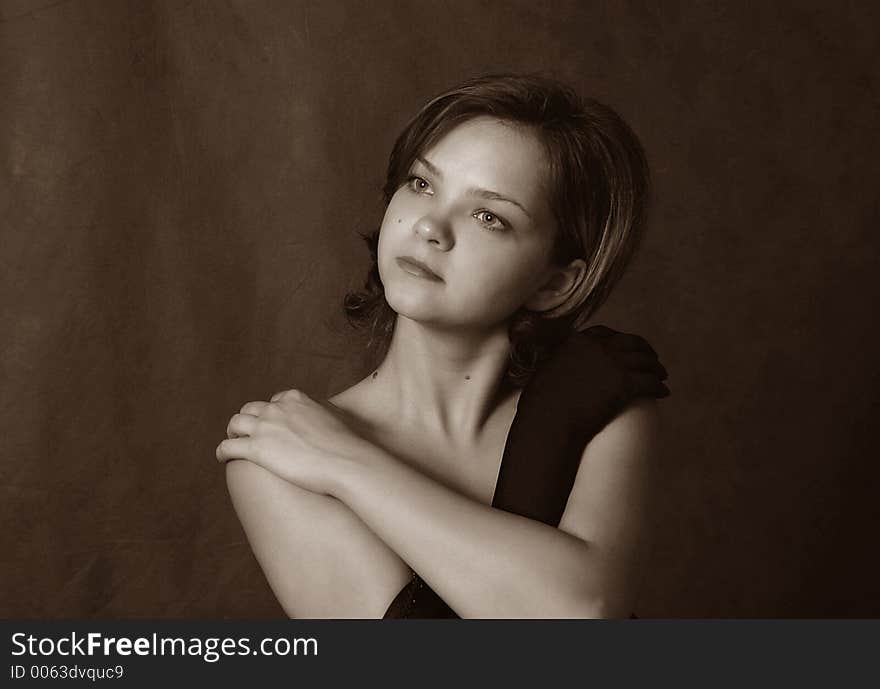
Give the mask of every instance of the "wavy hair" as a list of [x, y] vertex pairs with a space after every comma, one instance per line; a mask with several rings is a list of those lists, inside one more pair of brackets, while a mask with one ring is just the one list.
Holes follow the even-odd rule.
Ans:
[[[586, 274], [573, 294], [563, 303], [546, 312], [534, 312], [521, 307], [511, 318], [508, 330], [511, 346], [507, 375], [515, 385], [524, 385], [541, 361], [572, 331], [583, 329], [591, 315], [605, 302], [639, 246], [647, 217], [651, 184], [646, 155], [635, 133], [613, 109], [591, 98], [580, 98], [569, 86], [541, 74], [492, 74], [471, 79], [429, 100], [407, 124], [396, 140], [390, 156], [383, 191], [385, 207], [407, 178], [414, 161], [456, 126], [482, 115], [528, 128], [543, 145], [549, 162], [549, 200], [556, 224], [552, 261], [560, 267], [579, 257], [587, 263]], [[346, 294], [342, 305], [350, 324], [369, 333], [367, 349], [381, 359], [388, 351], [397, 315], [387, 302], [378, 269], [378, 230], [362, 236], [370, 252], [371, 263], [363, 289]]]

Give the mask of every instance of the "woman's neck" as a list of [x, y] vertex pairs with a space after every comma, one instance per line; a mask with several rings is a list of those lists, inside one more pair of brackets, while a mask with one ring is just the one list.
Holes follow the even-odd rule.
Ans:
[[370, 385], [382, 388], [382, 397], [389, 406], [386, 410], [409, 427], [446, 439], [468, 442], [476, 439], [507, 390], [504, 379], [508, 363], [510, 343], [505, 329], [472, 333], [455, 332], [435, 328], [398, 316], [389, 350]]

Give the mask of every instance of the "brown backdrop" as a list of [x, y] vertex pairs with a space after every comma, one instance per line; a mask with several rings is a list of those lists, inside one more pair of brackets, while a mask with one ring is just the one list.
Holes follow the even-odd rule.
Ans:
[[0, 4], [0, 221], [2, 225], [2, 392], [0, 414], [2, 501], [0, 616], [257, 617], [281, 615], [233, 514], [213, 452], [228, 419], [244, 403], [296, 385], [316, 395], [331, 395], [363, 371], [356, 344], [345, 332], [338, 301], [363, 278], [367, 256], [356, 234], [380, 219], [379, 188], [389, 147], [405, 118], [431, 94], [467, 76], [493, 69], [546, 70], [616, 107], [641, 135], [655, 169], [657, 198], [647, 244], [597, 321], [647, 337], [670, 370], [673, 396], [662, 403], [668, 438], [660, 454], [656, 547], [638, 612], [645, 616], [880, 616], [877, 516], [878, 328], [874, 318], [878, 256], [878, 13], [875, 3], [804, 3], [782, 10], [763, 3], [628, 3], [537, 2], [147, 2], [15, 0]]

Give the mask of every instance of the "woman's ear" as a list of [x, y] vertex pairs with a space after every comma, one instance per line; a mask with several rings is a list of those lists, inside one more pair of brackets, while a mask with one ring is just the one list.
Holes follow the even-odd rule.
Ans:
[[549, 277], [545, 281], [544, 285], [527, 300], [523, 306], [528, 310], [540, 312], [554, 308], [565, 302], [580, 285], [586, 274], [586, 262], [582, 259], [575, 259], [566, 266], [552, 269]]

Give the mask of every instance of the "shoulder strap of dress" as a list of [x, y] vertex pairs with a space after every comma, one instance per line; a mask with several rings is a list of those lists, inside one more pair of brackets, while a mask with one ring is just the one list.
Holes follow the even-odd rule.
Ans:
[[585, 445], [630, 401], [644, 393], [631, 384], [629, 373], [619, 361], [609, 356], [597, 339], [582, 333], [573, 333], [535, 373], [522, 392], [504, 450], [493, 506], [555, 526], [559, 524], [575, 479]]
[[552, 412], [552, 404], [546, 407], [530, 409], [528, 415], [518, 408], [507, 439], [492, 506], [555, 526], [559, 524], [578, 469], [583, 447], [559, 426], [558, 419]]

